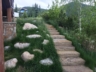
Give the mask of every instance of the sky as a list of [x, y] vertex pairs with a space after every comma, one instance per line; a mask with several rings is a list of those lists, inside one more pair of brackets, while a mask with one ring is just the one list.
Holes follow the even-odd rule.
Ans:
[[[55, 1], [53, 0], [14, 0], [14, 8], [17, 4], [17, 7], [20, 7], [31, 6], [31, 7], [34, 6], [35, 3], [39, 5], [40, 5], [41, 8], [48, 9], [48, 5], [52, 6], [50, 5], [52, 5], [52, 1]], [[89, 5], [88, 1], [87, 4], [85, 1], [85, 4]], [[67, 0], [67, 4], [69, 1], [71, 0]], [[61, 0], [59, 0], [59, 1], [60, 1]]]
[[41, 6], [41, 8], [48, 9], [48, 5], [52, 5], [52, 1], [54, 0], [14, 0], [14, 8], [17, 4], [17, 8], [18, 7], [31, 6], [33, 6], [35, 3]]

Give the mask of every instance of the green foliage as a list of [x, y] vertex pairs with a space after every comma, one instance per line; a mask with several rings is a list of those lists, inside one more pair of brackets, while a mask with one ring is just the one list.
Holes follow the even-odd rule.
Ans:
[[51, 20], [58, 19], [60, 11], [59, 7], [59, 3], [58, 0], [54, 0], [56, 1], [53, 1], [52, 6], [49, 10], [42, 15], [42, 16], [45, 20], [49, 20], [50, 19]]
[[[68, 17], [65, 10], [65, 6], [64, 5], [62, 6], [58, 0], [55, 0], [52, 5], [52, 7], [50, 7], [50, 9], [42, 15], [43, 19], [47, 22], [49, 23], [53, 22], [57, 23], [54, 25], [58, 24], [58, 25], [68, 29], [75, 29], [79, 26], [76, 24], [76, 19], [77, 21], [76, 16], [70, 17]], [[52, 20], [52, 21], [51, 22], [51, 20]]]
[[[61, 33], [65, 35], [67, 34], [67, 36], [66, 37], [71, 40], [72, 40], [74, 46], [76, 46], [76, 50], [80, 52], [81, 53], [81, 57], [85, 59], [86, 61], [86, 65], [90, 67], [92, 69], [94, 69], [96, 66], [96, 61], [95, 63], [96, 58], [95, 55], [96, 57], [96, 1], [94, 0], [95, 1], [91, 0], [72, 0], [74, 2], [68, 1], [72, 3], [69, 3], [65, 5], [64, 3], [67, 3], [65, 2], [69, 0], [62, 0], [63, 5], [61, 6], [60, 4], [58, 8], [57, 6], [59, 5], [56, 6], [56, 0], [54, 5], [54, 2], [53, 5], [44, 15], [43, 18], [49, 23], [53, 25], [58, 29], [60, 25], [64, 30], [60, 30], [62, 31]], [[81, 3], [83, 2], [89, 2], [90, 4], [91, 5], [86, 5]], [[95, 3], [95, 6], [92, 6], [93, 3]], [[56, 14], [55, 11], [55, 10], [57, 10]]]
[[21, 17], [23, 18], [27, 18], [28, 16], [26, 12], [24, 12]]
[[81, 31], [86, 32], [84, 33], [88, 35], [88, 37], [92, 37], [90, 36], [95, 37], [96, 35], [95, 36], [96, 31], [95, 28], [96, 30], [96, 19], [95, 21], [96, 17], [95, 14], [96, 16], [96, 8], [93, 6], [88, 8], [87, 7], [86, 12], [85, 10], [82, 16], [82, 26], [83, 30]]
[[[85, 0], [80, 1], [76, 0], [77, 1], [72, 0], [74, 1], [70, 3], [64, 6], [65, 5], [59, 6], [61, 5], [57, 5], [59, 4], [58, 1], [53, 2], [53, 4], [51, 8], [44, 14], [43, 15], [42, 17], [49, 23], [55, 23], [56, 26], [60, 26], [65, 28], [66, 29], [71, 30], [73, 29], [75, 33], [75, 30], [79, 30], [77, 31], [78, 33], [81, 27], [82, 29], [81, 33], [82, 33], [88, 37], [93, 38], [96, 40], [95, 38], [96, 34], [95, 35], [96, 31], [96, 23], [95, 25], [96, 21], [96, 15], [95, 17], [96, 13], [96, 8], [95, 6], [85, 5], [80, 2], [84, 2]], [[63, 0], [64, 3], [65, 0]], [[81, 7], [81, 11], [80, 9]], [[90, 1], [91, 3], [91, 0]], [[59, 25], [56, 25], [57, 24]], [[82, 37], [83, 39], [83, 36]]]

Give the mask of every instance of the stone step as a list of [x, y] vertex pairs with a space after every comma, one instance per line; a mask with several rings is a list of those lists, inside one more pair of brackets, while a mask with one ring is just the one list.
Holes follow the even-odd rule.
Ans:
[[68, 40], [64, 39], [53, 39], [53, 41], [56, 47], [57, 46], [72, 46], [72, 42]]
[[80, 56], [80, 53], [76, 51], [57, 51], [57, 52], [61, 58], [66, 58], [70, 57], [77, 58]]
[[50, 36], [54, 39], [63, 39], [66, 38], [62, 35], [52, 35]]
[[84, 65], [85, 62], [86, 61], [81, 58], [74, 58], [70, 57], [68, 58], [60, 58], [60, 60], [63, 66], [73, 66]]
[[71, 46], [55, 46], [56, 50], [61, 51], [74, 51], [75, 49], [75, 47]]
[[54, 28], [46, 28], [49, 30], [57, 30]]
[[47, 25], [46, 23], [46, 27], [51, 28], [49, 27], [54, 27], [51, 25]]
[[46, 28], [49, 30], [57, 30], [54, 28]]
[[56, 30], [47, 30], [50, 32], [59, 32]]
[[62, 72], [94, 72], [92, 70], [87, 67], [83, 66], [63, 66], [63, 70], [65, 71]]
[[50, 32], [51, 35], [59, 35], [59, 32]]
[[58, 33], [60, 32], [54, 30], [50, 30], [49, 33], [55, 33], [53, 32]]
[[51, 30], [47, 30], [50, 32], [54, 31], [59, 32], [55, 29]]
[[47, 26], [47, 28], [54, 28], [55, 29], [53, 26]]

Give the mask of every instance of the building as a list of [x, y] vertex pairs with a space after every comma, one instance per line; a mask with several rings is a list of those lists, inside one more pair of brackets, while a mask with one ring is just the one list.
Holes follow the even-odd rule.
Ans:
[[24, 13], [28, 14], [28, 10], [26, 8], [22, 8], [21, 10], [20, 8], [19, 15], [21, 17], [22, 17]]
[[12, 22], [13, 14], [13, 7], [14, 3], [13, 5], [14, 1], [15, 0], [2, 0], [2, 12], [3, 20], [5, 21]]
[[[12, 18], [13, 18], [13, 3], [14, 3], [14, 0], [0, 0], [0, 72], [5, 72], [5, 70], [4, 70], [4, 37], [5, 35], [4, 35], [4, 30], [6, 32], [6, 31], [9, 32], [10, 35], [12, 33], [12, 31], [10, 32], [11, 29], [13, 29], [14, 27], [16, 27], [16, 23], [9, 23], [12, 22]], [[3, 22], [4, 19], [2, 18], [5, 17], [7, 22], [5, 23]], [[6, 29], [8, 29], [6, 30]], [[13, 25], [14, 24], [14, 25]], [[8, 30], [8, 31], [7, 30]], [[6, 34], [6, 33], [5, 33]]]
[[10, 40], [14, 37], [16, 36], [16, 22], [14, 22], [14, 11], [13, 10], [14, 0], [2, 0], [2, 12], [3, 26], [3, 30], [4, 40]]

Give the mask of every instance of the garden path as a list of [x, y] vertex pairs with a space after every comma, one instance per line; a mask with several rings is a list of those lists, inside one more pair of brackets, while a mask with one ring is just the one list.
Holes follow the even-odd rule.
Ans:
[[62, 65], [62, 67], [64, 71], [65, 72], [94, 72], [83, 64], [85, 64], [85, 59], [84, 61], [81, 57], [80, 59], [80, 53], [76, 51], [75, 52], [75, 48], [76, 47], [72, 46], [72, 42], [68, 40], [62, 35], [60, 35], [58, 31], [51, 25], [46, 24], [46, 26], [50, 34], [53, 39], [54, 44], [58, 54], [60, 58], [60, 61]]

